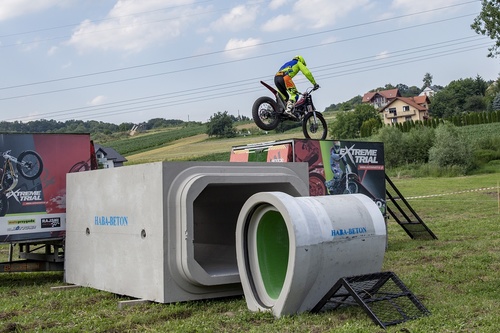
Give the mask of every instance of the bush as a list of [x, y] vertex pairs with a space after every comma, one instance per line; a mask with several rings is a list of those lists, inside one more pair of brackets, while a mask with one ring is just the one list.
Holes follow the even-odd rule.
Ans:
[[419, 127], [413, 128], [407, 133], [403, 135], [406, 148], [406, 163], [427, 163], [429, 160], [429, 149], [433, 146], [435, 138], [435, 131], [433, 128], [420, 126]]
[[378, 129], [382, 127], [382, 122], [378, 119], [373, 118], [368, 120], [367, 120], [362, 123], [360, 131], [360, 135], [362, 138], [365, 137], [369, 137], [375, 134], [378, 130]]
[[336, 114], [335, 122], [329, 125], [330, 137], [337, 139], [346, 139], [359, 138], [361, 135], [361, 128], [364, 122], [371, 119], [374, 119], [376, 123], [381, 123], [381, 120], [377, 110], [372, 105], [366, 104], [360, 104], [356, 106], [354, 111], [341, 111]]
[[294, 122], [289, 121], [285, 122], [280, 122], [276, 128], [275, 131], [277, 133], [282, 133], [289, 130], [296, 128], [302, 127], [302, 124], [299, 122]]
[[471, 145], [462, 137], [455, 126], [449, 123], [440, 126], [436, 128], [436, 133], [435, 144], [429, 151], [429, 163], [445, 168], [449, 167], [452, 168], [459, 168], [464, 175], [473, 168], [474, 162], [474, 158]]
[[486, 164], [490, 161], [500, 159], [500, 152], [498, 151], [493, 150], [489, 149], [479, 149], [475, 151], [474, 152], [474, 160], [477, 166], [478, 165]]
[[384, 143], [384, 147], [385, 165], [390, 168], [399, 166], [403, 164], [405, 160], [404, 159], [406, 147], [403, 138], [403, 134], [397, 127], [389, 126], [385, 126], [379, 130], [378, 134], [375, 136], [375, 140], [380, 141]]
[[223, 112], [225, 113], [220, 112], [216, 113], [212, 116], [211, 116], [207, 125], [207, 129], [206, 133], [210, 136], [215, 136], [219, 138], [224, 137], [228, 138], [236, 136], [236, 131], [233, 126], [234, 120], [229, 116], [227, 111]]

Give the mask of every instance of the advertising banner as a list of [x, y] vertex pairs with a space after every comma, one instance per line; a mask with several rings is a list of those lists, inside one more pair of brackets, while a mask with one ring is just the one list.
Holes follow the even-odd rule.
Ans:
[[[292, 140], [263, 143], [252, 147], [244, 147], [245, 154], [252, 156], [267, 151], [267, 162], [307, 162], [309, 169], [309, 184], [311, 196], [361, 193], [371, 197], [385, 215], [385, 175], [383, 143], [377, 142], [342, 141], [302, 139], [294, 139]], [[238, 147], [233, 147], [230, 161], [236, 161], [236, 156], [243, 150]]]
[[383, 143], [375, 142], [341, 141], [320, 141], [321, 153], [325, 170], [325, 182], [327, 194], [344, 194], [361, 193], [366, 195], [374, 200], [385, 215], [385, 172]]
[[66, 174], [71, 170], [75, 170], [74, 166], [86, 164], [90, 167], [91, 150], [90, 145], [90, 136], [86, 134], [0, 134], [0, 243], [42, 239], [59, 238], [64, 236], [66, 227]]
[[291, 144], [280, 144], [282, 145], [277, 145], [269, 147], [266, 162], [290, 162], [292, 161], [291, 154]]
[[248, 150], [240, 150], [236, 151], [232, 151], [230, 157], [230, 162], [248, 162], [249, 157], [249, 153]]

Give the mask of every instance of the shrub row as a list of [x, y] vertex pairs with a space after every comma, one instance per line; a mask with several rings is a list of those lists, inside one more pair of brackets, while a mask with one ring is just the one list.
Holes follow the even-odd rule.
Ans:
[[391, 126], [396, 127], [403, 132], [409, 132], [413, 128], [421, 127], [422, 126], [436, 128], [447, 121], [449, 121], [456, 126], [463, 126], [485, 124], [500, 122], [500, 109], [495, 111], [487, 112], [473, 112], [455, 115], [450, 118], [446, 119], [438, 118], [427, 119], [423, 121], [408, 121], [401, 123], [392, 124]]

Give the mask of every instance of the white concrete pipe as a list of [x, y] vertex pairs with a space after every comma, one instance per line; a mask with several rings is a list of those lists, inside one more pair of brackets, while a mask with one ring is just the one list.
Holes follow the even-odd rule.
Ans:
[[312, 309], [338, 280], [343, 277], [377, 272], [381, 271], [386, 244], [386, 230], [384, 218], [376, 204], [364, 194], [306, 197], [293, 197], [283, 192], [261, 192], [253, 195], [244, 204], [239, 215], [236, 228], [236, 245], [238, 269], [248, 308], [252, 311], [271, 311], [277, 317], [299, 313]]

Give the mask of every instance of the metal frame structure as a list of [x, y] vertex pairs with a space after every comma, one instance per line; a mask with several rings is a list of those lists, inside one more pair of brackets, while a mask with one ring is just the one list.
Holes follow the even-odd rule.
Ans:
[[390, 186], [386, 186], [386, 200], [394, 205], [395, 209], [391, 209], [387, 204], [387, 211], [412, 239], [438, 239], [437, 237], [425, 223], [411, 206], [388, 176], [385, 174], [386, 182]]
[[[64, 271], [64, 238], [58, 238], [60, 239], [38, 240], [30, 240], [7, 244], [9, 245], [8, 261], [4, 262], [0, 262], [0, 273], [23, 272], [56, 271]], [[13, 260], [14, 254], [14, 249], [17, 244], [19, 248], [18, 256], [20, 260]]]
[[343, 306], [359, 305], [376, 324], [385, 329], [387, 326], [401, 323], [424, 316], [430, 315], [430, 312], [404, 284], [393, 272], [382, 272], [370, 274], [341, 278], [336, 283], [317, 305], [313, 308], [312, 312], [318, 312], [327, 305], [329, 305], [328, 310], [334, 310]]

